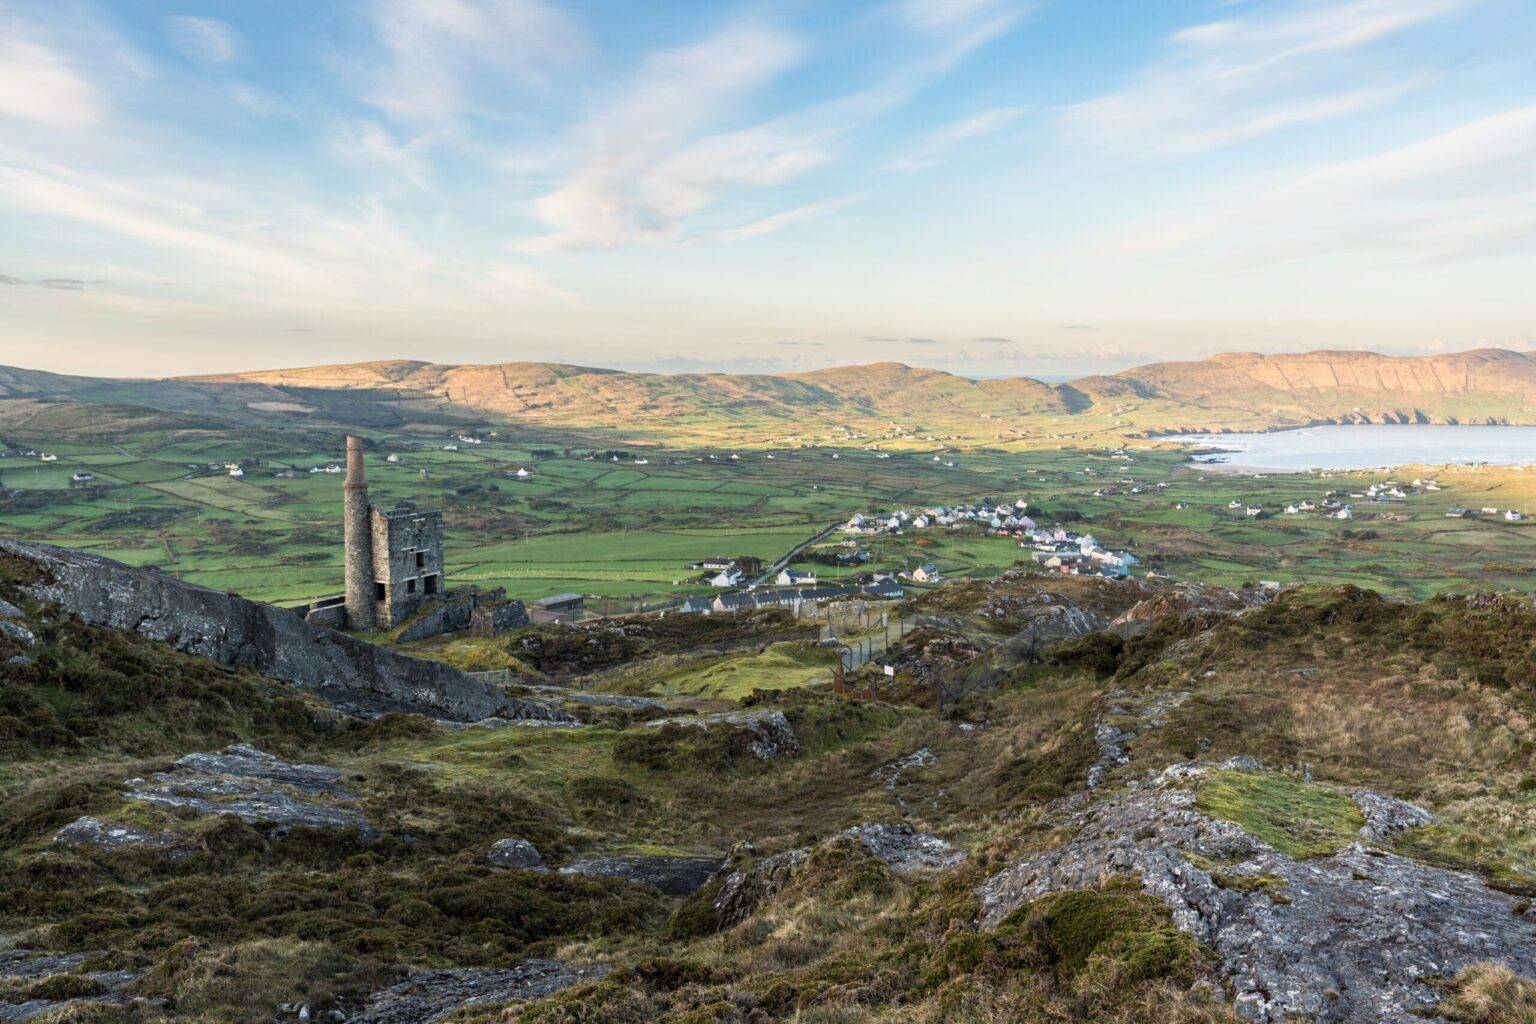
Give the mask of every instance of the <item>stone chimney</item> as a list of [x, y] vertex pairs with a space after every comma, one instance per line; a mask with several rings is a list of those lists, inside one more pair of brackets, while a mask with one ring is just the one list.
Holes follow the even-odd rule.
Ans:
[[375, 627], [375, 613], [372, 518], [363, 458], [363, 439], [356, 436], [347, 436], [347, 469], [344, 487], [344, 555], [345, 605], [349, 629], [359, 631], [372, 631]]

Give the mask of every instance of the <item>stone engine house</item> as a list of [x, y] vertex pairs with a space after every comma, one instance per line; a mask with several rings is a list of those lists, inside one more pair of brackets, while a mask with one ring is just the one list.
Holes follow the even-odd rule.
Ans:
[[425, 599], [441, 595], [445, 592], [443, 557], [443, 523], [441, 511], [421, 511], [407, 507], [384, 511], [371, 506], [364, 469], [362, 438], [347, 437], [347, 471], [344, 494], [345, 609], [348, 628], [361, 631], [393, 628], [413, 613]]

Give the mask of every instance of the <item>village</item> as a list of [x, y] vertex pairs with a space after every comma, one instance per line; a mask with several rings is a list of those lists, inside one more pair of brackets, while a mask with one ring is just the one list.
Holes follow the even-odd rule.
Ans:
[[[1021, 547], [1032, 551], [1032, 559], [1043, 568], [1068, 575], [1093, 575], [1108, 578], [1125, 578], [1139, 562], [1133, 553], [1106, 549], [1090, 534], [1076, 532], [1060, 526], [1041, 526], [1029, 513], [1029, 502], [1021, 497], [1011, 504], [983, 501], [967, 505], [929, 507], [914, 511], [909, 509], [854, 516], [842, 527], [843, 532], [855, 535], [888, 534], [944, 528], [951, 529], [978, 527], [990, 535], [1017, 538]], [[916, 582], [935, 582], [933, 567], [925, 565], [911, 571], [910, 578]]]

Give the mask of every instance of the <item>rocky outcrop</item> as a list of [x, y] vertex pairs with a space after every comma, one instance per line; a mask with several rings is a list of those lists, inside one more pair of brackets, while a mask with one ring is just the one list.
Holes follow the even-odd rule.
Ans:
[[597, 707], [613, 707], [628, 710], [660, 710], [667, 706], [662, 702], [651, 698], [602, 692], [575, 690], [563, 687], [543, 685], [527, 685], [527, 690], [544, 698]]
[[800, 754], [802, 748], [786, 716], [780, 710], [729, 712], [716, 714], [678, 717], [654, 720], [645, 724], [650, 727], [673, 726], [705, 730], [732, 728], [741, 729], [750, 734], [749, 748], [752, 754], [763, 761]]
[[747, 918], [763, 903], [789, 886], [809, 863], [816, 851], [840, 843], [855, 842], [873, 857], [902, 874], [951, 868], [962, 862], [965, 855], [945, 840], [903, 824], [864, 823], [839, 832], [815, 846], [800, 847], [759, 859], [754, 848], [746, 844], [737, 847], [716, 877], [718, 884], [712, 906], [720, 927], [729, 927]]
[[491, 866], [506, 869], [545, 870], [543, 860], [536, 847], [526, 840], [518, 838], [504, 838], [493, 844], [485, 859]]
[[988, 880], [979, 891], [983, 927], [995, 927], [1015, 909], [1051, 892], [1099, 887], [1115, 879], [1130, 880], [1168, 904], [1175, 925], [1215, 951], [1221, 977], [1244, 1016], [1271, 1024], [1298, 1018], [1323, 1022], [1417, 1024], [1442, 994], [1430, 982], [1477, 962], [1494, 959], [1528, 975], [1536, 971], [1532, 922], [1519, 914], [1515, 901], [1471, 875], [1437, 868], [1356, 844], [1328, 857], [1301, 861], [1281, 853], [1235, 826], [1198, 812], [1189, 782], [1201, 776], [1201, 769], [1177, 765], [1123, 793], [1099, 801], [1058, 823], [1075, 837], [1058, 848], [1026, 856]]
[[156, 832], [134, 826], [104, 822], [97, 817], [83, 816], [61, 829], [52, 837], [55, 843], [65, 846], [83, 846], [110, 853], [126, 850], [146, 850], [162, 852], [173, 859], [186, 855], [189, 851], [179, 846], [178, 837], [170, 833]]
[[668, 895], [689, 895], [703, 887], [723, 866], [724, 859], [716, 857], [635, 856], [615, 855], [584, 858], [560, 869], [561, 873], [603, 878], [619, 879], [653, 887]]
[[1359, 831], [1361, 838], [1369, 842], [1383, 842], [1400, 833], [1435, 823], [1436, 819], [1430, 812], [1414, 804], [1363, 788], [1352, 791], [1351, 796], [1366, 822]]
[[712, 905], [720, 927], [730, 927], [746, 919], [764, 902], [788, 886], [811, 859], [812, 847], [797, 848], [754, 861], [752, 848], [744, 845], [733, 852], [731, 869], [722, 871], [719, 877], [719, 886]]
[[[194, 753], [177, 760], [170, 771], [157, 773], [150, 779], [128, 780], [129, 794], [133, 799], [160, 806], [182, 809], [201, 815], [231, 815], [280, 835], [295, 827], [326, 829], [356, 829], [366, 836], [374, 831], [355, 806], [356, 798], [340, 787], [340, 771], [329, 766], [290, 764], [246, 744], [235, 744], [218, 753]], [[82, 825], [78, 820], [69, 829]]]
[[[136, 1001], [125, 990], [141, 976], [137, 971], [85, 971], [88, 953], [51, 954], [26, 950], [2, 950], [0, 954], [0, 979], [19, 991], [15, 1001], [0, 995], [0, 1023], [18, 1024], [74, 1004], [102, 1004], [123, 1005]], [[69, 983], [49, 986], [49, 978]]]
[[317, 626], [284, 609], [186, 583], [156, 570], [135, 568], [82, 551], [0, 538], [0, 553], [28, 561], [40, 571], [43, 580], [23, 589], [32, 597], [54, 604], [92, 624], [133, 631], [229, 667], [244, 667], [273, 678], [314, 690], [344, 707], [368, 713], [404, 709], [463, 722], [508, 713], [508, 702], [497, 687], [436, 662], [408, 658], [341, 633]]
[[859, 842], [873, 856], [901, 874], [925, 870], [939, 870], [956, 866], [964, 860], [964, 854], [947, 841], [904, 824], [865, 823], [848, 829], [840, 834]]
[[525, 960], [510, 968], [470, 968], [412, 971], [405, 980], [370, 997], [363, 1010], [349, 1019], [348, 1024], [431, 1024], [461, 1009], [542, 998], [574, 985], [604, 978], [610, 969], [601, 965], [577, 966], [548, 960]]

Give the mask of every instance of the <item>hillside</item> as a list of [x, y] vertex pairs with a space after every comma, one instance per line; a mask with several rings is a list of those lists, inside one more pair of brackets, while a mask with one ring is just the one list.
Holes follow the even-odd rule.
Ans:
[[1535, 618], [1528, 604], [1494, 598], [1393, 602], [1353, 588], [1260, 592], [1010, 574], [921, 597], [912, 610], [937, 617], [896, 645], [880, 702], [842, 700], [823, 685], [710, 702], [675, 697], [665, 681], [757, 653], [790, 617], [671, 617], [616, 626], [537, 626], [496, 639], [506, 654], [564, 651], [582, 661], [581, 724], [560, 728], [520, 721], [465, 727], [410, 714], [358, 719], [244, 668], [228, 673], [140, 634], [88, 625], [37, 597], [39, 564], [25, 552], [0, 560], [0, 755], [0, 903], [9, 945], [0, 954], [0, 1018], [52, 1024], [297, 1023], [634, 1024], [954, 1024], [990, 1021], [1133, 1024], [1528, 1022], [1536, 1005], [1536, 896]]
[[1389, 357], [1366, 352], [1326, 351], [1284, 355], [1226, 354], [1199, 361], [1152, 364], [1106, 378], [1093, 378], [1073, 383], [1100, 404], [1113, 403], [1127, 416], [1162, 429], [1289, 425], [1321, 421], [1530, 423], [1536, 420], [1536, 356], [1491, 349], [1428, 357]]
[[841, 367], [796, 375], [652, 374], [533, 362], [461, 366], [401, 360], [250, 372], [164, 380], [110, 380], [0, 368], [0, 404], [7, 399], [138, 407], [243, 422], [331, 424], [389, 429], [415, 424], [512, 423], [551, 429], [595, 432], [631, 441], [680, 444], [718, 443], [726, 430], [732, 444], [743, 446], [797, 440], [877, 440], [899, 445], [934, 438], [970, 445], [1069, 438], [1100, 441], [1118, 435], [1199, 430], [1264, 429], [1321, 422], [1536, 423], [1536, 357], [1499, 349], [1429, 357], [1394, 357], [1365, 352], [1317, 352], [1289, 355], [1227, 354], [1200, 361], [1162, 363], [1052, 386], [1027, 377], [978, 380], [896, 363]]

